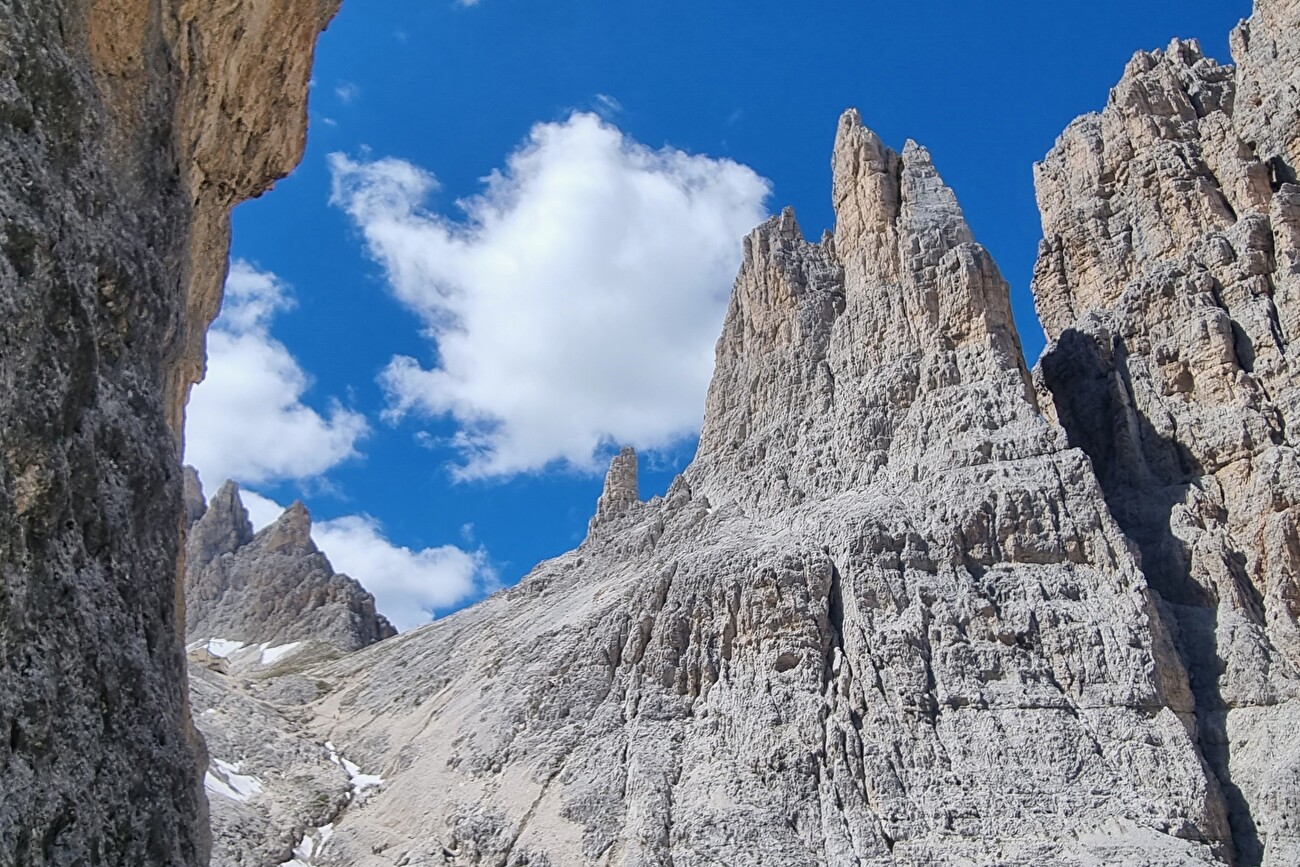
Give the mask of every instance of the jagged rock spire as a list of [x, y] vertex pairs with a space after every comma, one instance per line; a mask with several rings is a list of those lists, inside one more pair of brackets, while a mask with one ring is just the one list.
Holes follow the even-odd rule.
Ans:
[[253, 528], [247, 511], [239, 495], [239, 485], [228, 479], [207, 504], [200, 517], [190, 528], [186, 541], [186, 570], [200, 569], [221, 556], [236, 551], [249, 543], [254, 537]]
[[[778, 509], [808, 496], [829, 494], [865, 484], [887, 465], [945, 467], [988, 458], [960, 446], [970, 438], [961, 414], [990, 417], [989, 424], [1008, 431], [1031, 423], [1038, 412], [1011, 311], [1008, 287], [988, 252], [974, 241], [955, 196], [938, 175], [928, 151], [910, 141], [901, 154], [891, 150], [850, 110], [841, 117], [832, 158], [837, 223], [834, 234], [815, 244], [805, 240], [791, 209], [767, 221], [745, 238], [743, 261], [718, 345], [697, 460], [688, 474], [717, 503], [734, 498], [752, 507]], [[998, 443], [999, 452], [1007, 456], [1038, 453], [1055, 448], [1041, 426]], [[972, 440], [969, 449], [987, 448]]]
[[194, 467], [187, 465], [182, 468], [183, 492], [183, 501], [185, 513], [185, 527], [190, 527], [201, 518], [206, 510], [206, 502], [204, 497], [202, 485], [198, 472]]
[[262, 543], [267, 551], [282, 551], [306, 554], [314, 553], [318, 550], [311, 537], [312, 521], [309, 511], [301, 500], [295, 500], [274, 522], [263, 529], [259, 535], [264, 537]]
[[395, 628], [375, 610], [375, 598], [351, 577], [336, 572], [311, 538], [311, 516], [302, 501], [293, 502], [273, 523], [254, 534], [235, 482], [227, 481], [208, 504], [205, 514], [191, 527], [186, 566], [186, 616], [188, 639], [219, 638], [255, 643], [279, 643], [308, 640], [334, 645], [343, 650], [354, 650], [395, 634]]
[[594, 531], [603, 524], [625, 513], [639, 502], [638, 483], [638, 459], [633, 447], [623, 447], [612, 460], [605, 479], [603, 491], [598, 500], [596, 511], [589, 524], [589, 533]]

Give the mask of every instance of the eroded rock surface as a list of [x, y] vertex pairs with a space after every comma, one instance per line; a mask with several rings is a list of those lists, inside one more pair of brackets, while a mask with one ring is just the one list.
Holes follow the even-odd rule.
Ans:
[[1130, 543], [1110, 515], [1087, 457], [1040, 413], [1010, 314], [1007, 287], [922, 147], [891, 151], [849, 111], [840, 122], [833, 158], [837, 230], [817, 244], [806, 241], [788, 210], [751, 233], [721, 339], [697, 458], [662, 498], [632, 504], [628, 454], [616, 457], [587, 542], [479, 606], [313, 670], [331, 689], [315, 703], [318, 730], [385, 776], [385, 786], [365, 807], [344, 814], [318, 864], [698, 865], [1224, 863], [1232, 848], [1225, 797], [1196, 744], [1195, 702], [1182, 663]]
[[190, 528], [186, 548], [186, 632], [189, 643], [215, 638], [244, 643], [277, 646], [306, 641], [330, 645], [345, 653], [397, 634], [393, 626], [376, 610], [374, 597], [352, 577], [337, 573], [311, 538], [311, 517], [302, 502], [295, 502], [276, 520], [255, 535], [235, 483], [227, 481], [212, 498], [202, 515]]
[[229, 207], [264, 190], [298, 161], [304, 141], [306, 89], [314, 40], [338, 4], [335, 0], [248, 0], [236, 4], [189, 0], [0, 0], [0, 359], [0, 818], [0, 864], [198, 865], [206, 861], [198, 746], [187, 719], [178, 570], [182, 485], [178, 446], [185, 395], [202, 368], [202, 335], [217, 309], [227, 256]]
[[1300, 864], [1300, 745], [1293, 734], [1300, 723], [1300, 625], [1300, 465], [1296, 451], [1300, 417], [1300, 376], [1294, 339], [1300, 331], [1300, 191], [1294, 173], [1300, 146], [1300, 4], [1291, 0], [1258, 0], [1254, 17], [1233, 34], [1237, 68], [1215, 64], [1192, 42], [1175, 42], [1164, 51], [1140, 53], [1131, 61], [1104, 111], [1073, 123], [1035, 173], [1046, 234], [1035, 276], [1035, 297], [1050, 343], [1037, 371], [1043, 406], [1091, 458], [1113, 515], [1142, 551], [1142, 565], [1190, 673], [1196, 701], [1197, 740], [1227, 795], [1235, 856], [1244, 864]]

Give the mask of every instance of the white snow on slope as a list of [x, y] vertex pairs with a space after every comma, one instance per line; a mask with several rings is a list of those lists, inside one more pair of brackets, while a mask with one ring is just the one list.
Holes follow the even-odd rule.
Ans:
[[[342, 757], [330, 741], [324, 744], [329, 756], [329, 760], [343, 769], [349, 778], [351, 789], [348, 802], [360, 804], [364, 802], [366, 794], [382, 785], [384, 781], [378, 775], [363, 774], [356, 764]], [[306, 832], [293, 850], [293, 858], [279, 865], [279, 867], [313, 867], [315, 858], [319, 855], [334, 832], [334, 826], [332, 822], [317, 828], [315, 835]], [[334, 816], [334, 821], [338, 821], [338, 816]]]
[[220, 657], [227, 657], [246, 646], [244, 642], [218, 638], [214, 638], [193, 643], [187, 647], [187, 651], [193, 651], [205, 647], [212, 655]]
[[272, 665], [280, 660], [294, 651], [300, 646], [301, 642], [293, 642], [285, 645], [269, 648], [265, 645], [261, 646], [260, 664], [265, 665]]
[[231, 764], [218, 759], [213, 759], [204, 781], [206, 791], [211, 795], [221, 796], [235, 801], [244, 802], [262, 792], [262, 783], [256, 776], [239, 774], [241, 764]]
[[351, 783], [351, 793], [354, 798], [360, 797], [370, 790], [382, 786], [384, 781], [380, 776], [360, 773], [360, 767], [345, 758], [341, 757], [332, 743], [328, 742], [324, 745], [330, 754], [330, 761], [341, 766], [347, 774]]

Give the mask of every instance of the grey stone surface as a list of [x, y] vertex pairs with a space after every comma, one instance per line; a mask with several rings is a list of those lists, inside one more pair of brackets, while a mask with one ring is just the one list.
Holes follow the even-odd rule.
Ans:
[[1050, 343], [1036, 372], [1044, 407], [1091, 458], [1113, 515], [1141, 550], [1143, 567], [1191, 677], [1196, 704], [1197, 742], [1225, 792], [1238, 864], [1300, 864], [1300, 701], [1296, 667], [1300, 662], [1300, 472], [1296, 436], [1300, 393], [1294, 336], [1300, 326], [1300, 188], [1293, 183], [1300, 129], [1300, 4], [1290, 0], [1258, 0], [1253, 18], [1233, 34], [1236, 69], [1205, 58], [1195, 43], [1175, 42], [1165, 51], [1140, 53], [1131, 61], [1104, 111], [1073, 123], [1035, 173], [1046, 233], [1035, 277], [1035, 296]]
[[315, 38], [337, 5], [331, 0], [254, 0], [233, 5], [178, 0], [0, 0], [0, 400], [0, 865], [197, 865], [206, 861], [198, 743], [190, 727], [186, 700], [178, 571], [183, 489], [178, 447], [185, 394], [202, 369], [202, 336], [218, 305], [226, 265], [230, 206], [264, 190], [298, 161], [304, 140], [306, 90]]
[[1006, 286], [922, 147], [889, 151], [850, 111], [841, 120], [834, 151], [835, 234], [807, 243], [788, 210], [751, 233], [718, 349], [698, 456], [664, 497], [633, 505], [629, 454], [616, 457], [588, 539], [577, 550], [540, 566], [517, 586], [473, 608], [310, 671], [331, 688], [313, 703], [317, 738], [329, 738], [387, 779], [366, 810], [344, 813], [317, 864], [811, 865], [839, 864], [1223, 864], [1233, 854], [1227, 802], [1197, 743], [1196, 705], [1183, 662], [1131, 544], [1111, 516], [1087, 456], [1041, 414], [1011, 318]]
[[638, 461], [634, 448], [624, 447], [612, 461], [606, 476], [603, 491], [597, 503], [596, 511], [589, 524], [589, 532], [595, 532], [600, 526], [625, 513], [639, 503], [638, 482]]
[[202, 517], [191, 526], [186, 545], [186, 634], [190, 643], [212, 638], [275, 646], [304, 641], [330, 645], [346, 653], [396, 634], [396, 630], [375, 608], [375, 598], [350, 576], [337, 573], [311, 538], [311, 517], [302, 502], [294, 502], [276, 521], [254, 534], [236, 484], [228, 480], [213, 497]]

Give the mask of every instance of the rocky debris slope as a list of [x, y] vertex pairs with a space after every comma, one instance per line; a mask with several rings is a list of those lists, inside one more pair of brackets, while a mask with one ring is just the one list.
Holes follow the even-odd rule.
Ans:
[[1232, 848], [1224, 794], [1196, 744], [1195, 704], [1182, 663], [1131, 545], [1109, 513], [1087, 457], [1040, 413], [1011, 318], [1007, 287], [922, 147], [890, 151], [850, 111], [840, 121], [833, 158], [837, 230], [813, 245], [788, 211], [750, 234], [721, 339], [697, 458], [663, 497], [636, 503], [633, 455], [616, 457], [587, 540], [577, 550], [540, 566], [516, 587], [464, 612], [313, 670], [331, 689], [315, 702], [319, 729], [388, 780], [370, 804], [345, 815], [318, 860], [321, 864], [694, 865], [1224, 863]]
[[1300, 330], [1300, 187], [1295, 184], [1300, 138], [1300, 1], [1258, 0], [1254, 17], [1233, 34], [1236, 69], [1205, 58], [1195, 43], [1175, 41], [1167, 50], [1136, 55], [1102, 112], [1082, 118], [1068, 129], [1035, 173], [1045, 235], [1035, 276], [1037, 306], [1050, 342], [1036, 373], [1044, 407], [1091, 458], [1113, 515], [1141, 550], [1142, 564], [1188, 668], [1195, 697], [1197, 741], [1226, 796], [1237, 863], [1300, 864], [1300, 679], [1300, 459], [1300, 361], [1295, 336]]
[[218, 305], [227, 256], [229, 207], [264, 190], [299, 160], [305, 131], [307, 83], [315, 38], [337, 6], [337, 0], [249, 0], [236, 4], [172, 0], [0, 0], [0, 320], [0, 624], [0, 864], [202, 864], [206, 849], [198, 754], [186, 707], [178, 567], [182, 489], [178, 446], [185, 395], [202, 368], [202, 336]]
[[233, 677], [191, 665], [190, 690], [195, 721], [205, 737], [212, 762], [204, 779], [211, 812], [213, 867], [269, 867], [309, 865], [315, 852], [332, 835], [333, 825], [346, 810], [362, 805], [383, 780], [364, 773], [329, 744], [315, 739], [306, 724], [312, 717], [302, 706], [316, 697], [323, 685], [295, 673], [305, 658], [296, 654], [290, 662], [278, 663], [271, 672], [253, 670]]
[[254, 534], [236, 484], [227, 480], [190, 528], [186, 545], [186, 634], [190, 643], [211, 639], [272, 646], [305, 641], [332, 646], [345, 653], [395, 635], [397, 630], [375, 608], [375, 598], [351, 577], [334, 572], [327, 558], [311, 540], [311, 517], [302, 502], [294, 502], [276, 521]]

